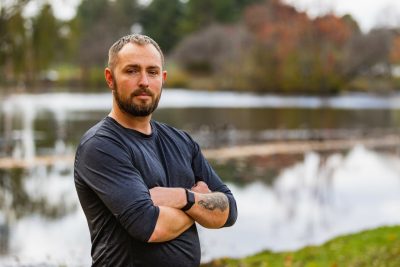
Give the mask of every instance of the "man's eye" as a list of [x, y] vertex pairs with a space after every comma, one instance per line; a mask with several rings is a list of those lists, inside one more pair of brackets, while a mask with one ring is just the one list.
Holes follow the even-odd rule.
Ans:
[[153, 70], [155, 71], [150, 71], [148, 72], [149, 74], [154, 76], [157, 75], [158, 75], [158, 71]]
[[135, 69], [128, 69], [127, 68], [126, 73], [130, 74], [139, 72]]

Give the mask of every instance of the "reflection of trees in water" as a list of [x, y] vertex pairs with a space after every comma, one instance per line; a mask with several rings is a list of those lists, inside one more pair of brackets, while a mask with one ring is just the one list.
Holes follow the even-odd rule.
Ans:
[[[51, 220], [61, 218], [76, 207], [65, 201], [70, 189], [61, 182], [66, 178], [71, 182], [72, 172], [72, 167], [56, 164], [49, 167], [37, 166], [26, 169], [21, 168], [5, 169], [0, 169], [0, 233], [0, 253], [7, 253], [11, 227], [19, 220], [26, 216], [38, 215], [43, 218]], [[0, 141], [0, 156], [10, 157], [16, 160], [25, 160], [29, 162], [42, 154], [63, 155], [70, 153], [70, 149], [66, 144], [67, 117], [65, 109], [39, 95], [37, 98], [31, 97], [12, 98], [4, 103], [4, 112], [0, 112], [4, 135], [4, 139]], [[60, 190], [60, 186], [64, 186], [64, 191]]]
[[227, 182], [232, 182], [239, 185], [245, 185], [256, 181], [260, 181], [270, 186], [272, 186], [279, 174], [283, 169], [293, 165], [303, 159], [303, 155], [297, 154], [275, 154], [277, 155], [265, 156], [257, 156], [242, 158], [219, 161], [217, 160], [211, 161], [211, 164], [222, 179]]
[[[312, 141], [328, 142], [338, 140], [355, 140], [368, 138], [380, 140], [384, 137], [399, 136], [399, 127], [374, 127], [370, 126], [366, 127], [357, 125], [353, 123], [353, 127], [343, 128], [332, 128], [332, 126], [325, 128], [316, 128], [305, 125], [300, 125], [300, 127], [290, 128], [285, 127], [273, 129], [242, 129], [237, 127], [236, 123], [224, 122], [216, 122], [208, 124], [202, 124], [198, 126], [186, 126], [188, 131], [196, 142], [204, 149], [210, 149], [231, 147], [243, 145], [278, 142], [299, 141], [307, 142]], [[385, 115], [367, 114], [366, 119], [382, 121], [382, 117], [386, 117]], [[357, 121], [360, 125], [364, 124], [358, 118], [354, 118], [353, 122]], [[355, 114], [345, 114], [343, 116], [351, 117]], [[312, 116], [320, 116], [320, 114], [316, 113]], [[332, 147], [332, 151], [337, 149]], [[325, 112], [325, 109], [319, 112]]]
[[274, 193], [280, 212], [275, 216], [282, 217], [277, 221], [282, 221], [286, 222], [288, 227], [293, 227], [300, 230], [296, 231], [302, 233], [300, 238], [312, 238], [317, 236], [319, 230], [326, 229], [330, 227], [335, 215], [334, 187], [333, 180], [335, 171], [342, 163], [342, 155], [328, 153], [324, 154], [308, 153], [305, 155], [298, 154], [294, 155], [286, 154], [267, 156], [256, 156], [242, 159], [238, 159], [223, 161], [212, 161], [211, 163], [221, 177], [226, 182], [232, 182], [239, 185], [245, 185], [256, 181], [260, 181], [266, 184]]
[[12, 217], [16, 219], [22, 218], [22, 217], [34, 214], [38, 214], [49, 219], [54, 219], [59, 218], [68, 212], [67, 203], [51, 203], [43, 192], [29, 192], [26, 187], [25, 182], [28, 178], [33, 178], [27, 175], [28, 170], [20, 169], [14, 169], [10, 170], [0, 170], [0, 172], [2, 177], [0, 187], [1, 187], [0, 198], [2, 200], [9, 198], [8, 201], [1, 201], [0, 203], [2, 210], [8, 210], [13, 213]]
[[[39, 168], [34, 168], [30, 170], [18, 168], [5, 170], [0, 168], [0, 253], [5, 255], [9, 249], [10, 230], [13, 224], [24, 217], [32, 215], [39, 215], [44, 218], [49, 219], [57, 219], [62, 217], [75, 209], [75, 205], [72, 205], [65, 200], [65, 196], [59, 196], [59, 199], [55, 201], [48, 196], [48, 192], [49, 188], [45, 188], [46, 184], [46, 179], [49, 179], [49, 169], [44, 170]], [[58, 170], [60, 177], [65, 176], [69, 179], [72, 175], [72, 170]]]
[[309, 238], [315, 236], [317, 229], [327, 229], [331, 224], [331, 220], [334, 212], [333, 185], [333, 178], [335, 169], [341, 164], [342, 158], [338, 155], [328, 155], [309, 153], [305, 157], [304, 162], [295, 166], [296, 176], [288, 175], [282, 175], [278, 181], [274, 184], [274, 190], [283, 210], [284, 220], [288, 222], [297, 228], [301, 227], [304, 238]]
[[230, 146], [238, 144], [241, 140], [246, 139], [249, 137], [247, 132], [239, 131], [235, 129], [234, 125], [227, 123], [220, 123], [222, 124], [208, 125], [205, 124], [198, 127], [198, 129], [191, 131], [191, 135], [199, 144], [203, 148], [212, 148]]

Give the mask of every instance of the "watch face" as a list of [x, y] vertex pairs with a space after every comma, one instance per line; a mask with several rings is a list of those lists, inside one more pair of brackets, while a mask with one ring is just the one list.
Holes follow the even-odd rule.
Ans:
[[194, 193], [188, 190], [188, 199], [187, 197], [188, 203], [191, 203], [193, 205], [195, 202], [195, 197]]
[[180, 210], [186, 211], [188, 210], [194, 205], [195, 201], [195, 197], [194, 193], [190, 191], [187, 189], [185, 189], [186, 193], [187, 204]]

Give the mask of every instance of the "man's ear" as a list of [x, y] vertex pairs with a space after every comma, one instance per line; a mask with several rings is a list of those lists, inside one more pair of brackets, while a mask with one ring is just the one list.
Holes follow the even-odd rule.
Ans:
[[114, 89], [114, 83], [113, 74], [110, 68], [105, 68], [104, 75], [105, 75], [105, 79], [107, 83], [109, 88], [112, 90]]
[[163, 84], [166, 82], [167, 78], [167, 71], [163, 71], [162, 74]]

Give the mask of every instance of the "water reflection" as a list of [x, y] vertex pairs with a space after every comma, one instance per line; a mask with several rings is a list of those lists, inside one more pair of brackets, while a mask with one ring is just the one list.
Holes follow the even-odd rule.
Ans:
[[[239, 257], [251, 254], [264, 249], [279, 250], [293, 249], [309, 244], [319, 243], [338, 235], [377, 226], [400, 223], [400, 158], [377, 153], [358, 146], [345, 155], [339, 154], [324, 156], [313, 153], [306, 154], [304, 159], [283, 170], [268, 183], [254, 182], [241, 185], [229, 184], [237, 199], [240, 215], [235, 227], [216, 231], [200, 228], [203, 251], [203, 261], [224, 256]], [[27, 172], [21, 170], [3, 171], [0, 197], [2, 201], [1, 234], [1, 250], [0, 265], [5, 266], [15, 264], [39, 265], [44, 262], [50, 266], [63, 264], [67, 266], [90, 266], [90, 241], [85, 218], [78, 205], [73, 184], [72, 167], [59, 164], [49, 168], [39, 167]]]
[[63, 217], [67, 214], [75, 210], [77, 206], [76, 199], [71, 183], [72, 171], [71, 165], [60, 162], [50, 167], [40, 166], [28, 169], [18, 169], [0, 170], [0, 206], [1, 210], [0, 215], [0, 227], [2, 234], [0, 240], [0, 253], [7, 255], [13, 252], [12, 244], [15, 240], [15, 229], [12, 228], [28, 218], [34, 217], [41, 218], [44, 220], [55, 221]]
[[204, 251], [204, 260], [222, 256], [241, 257], [266, 249], [277, 251], [295, 249], [310, 244], [319, 244], [335, 236], [374, 227], [400, 223], [400, 158], [376, 153], [361, 147], [356, 147], [346, 155], [337, 154], [328, 156], [323, 156], [313, 153], [308, 153], [303, 161], [283, 170], [270, 185], [258, 181], [242, 187], [233, 186], [233, 191], [238, 200], [239, 217], [235, 227], [216, 231], [202, 229], [201, 234]]
[[[331, 135], [338, 129], [352, 130], [358, 135], [370, 134], [371, 129], [382, 129], [397, 130], [400, 126], [400, 102], [399, 97], [376, 98], [368, 96], [349, 96], [332, 98], [327, 100], [315, 97], [291, 97], [259, 96], [248, 94], [189, 92], [183, 92], [179, 90], [165, 90], [159, 108], [154, 115], [155, 119], [189, 131], [203, 147], [227, 146], [259, 141], [315, 138], [321, 137], [314, 130], [324, 130]], [[84, 132], [97, 121], [106, 116], [111, 106], [111, 94], [75, 94], [59, 93], [57, 94], [25, 95], [15, 95], [1, 99], [0, 124], [0, 156], [30, 160], [36, 155], [45, 155], [51, 153], [63, 154], [68, 147], [74, 147]], [[342, 136], [348, 133], [342, 131], [337, 134]]]
[[[237, 199], [239, 208], [239, 218], [235, 227], [216, 231], [200, 229], [204, 260], [225, 256], [241, 257], [265, 249], [279, 250], [295, 248], [307, 244], [321, 242], [336, 235], [385, 224], [400, 223], [400, 166], [399, 157], [391, 157], [358, 147], [346, 154], [325, 155], [310, 153], [303, 155], [284, 155], [269, 157], [255, 157], [237, 161], [212, 162], [223, 179], [229, 183]], [[79, 206], [73, 183], [72, 161], [57, 160], [56, 156], [72, 155], [81, 136], [89, 127], [105, 116], [111, 105], [110, 95], [45, 94], [34, 96], [15, 96], [2, 100], [0, 115], [0, 159], [23, 160], [28, 163], [40, 156], [52, 156], [51, 164], [29, 165], [25, 168], [0, 168], [0, 266], [60, 266], [90, 266], [90, 240], [85, 218]], [[321, 107], [321, 101], [317, 98], [291, 98], [261, 97], [253, 95], [188, 93], [176, 95], [179, 91], [164, 92], [164, 99], [155, 115], [156, 119], [189, 131], [202, 147], [230, 146], [238, 144], [280, 139], [321, 139], [358, 134], [371, 133], [373, 128], [396, 129], [400, 126], [400, 102], [395, 99], [347, 98], [335, 98], [325, 102], [328, 106]], [[239, 96], [241, 108], [236, 108]]]

